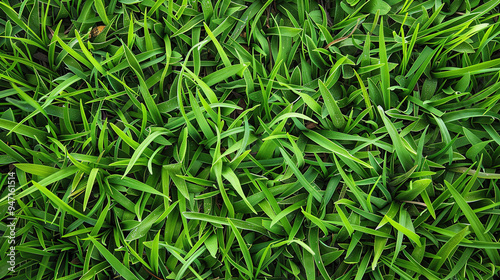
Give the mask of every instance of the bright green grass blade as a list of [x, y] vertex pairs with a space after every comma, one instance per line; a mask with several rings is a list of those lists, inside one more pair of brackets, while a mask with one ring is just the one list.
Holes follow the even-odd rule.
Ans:
[[271, 227], [285, 217], [291, 213], [299, 209], [303, 206], [305, 205], [305, 201], [301, 201], [297, 202], [283, 210], [278, 213], [277, 214], [272, 220], [271, 225]]
[[79, 62], [85, 65], [87, 68], [92, 69], [92, 63], [84, 56], [83, 56], [74, 50], [73, 49], [73, 48], [69, 46], [65, 43], [62, 40], [56, 33], [53, 38], [60, 44], [62, 48], [66, 51]]
[[207, 33], [211, 41], [213, 42], [217, 49], [218, 53], [220, 56], [226, 68], [231, 66], [231, 63], [225, 52], [223, 48], [216, 38], [215, 36], [210, 29], [206, 24], [207, 23], [203, 23], [204, 25], [205, 30]]
[[94, 5], [98, 13], [100, 18], [101, 18], [105, 25], [109, 25], [110, 22], [105, 9], [103, 0], [94, 0]]
[[[373, 271], [378, 266], [379, 262], [378, 262], [386, 246], [388, 239], [389, 238], [376, 236], [374, 242], [374, 255], [371, 267]], [[378, 230], [388, 234], [390, 233], [391, 229], [389, 226], [385, 226], [378, 229]]]
[[371, 165], [366, 162], [359, 159], [353, 156], [346, 150], [342, 147], [329, 140], [325, 137], [318, 133], [314, 131], [308, 131], [303, 133], [305, 135], [313, 141], [321, 146], [326, 149], [327, 149], [332, 152], [339, 156], [349, 159], [358, 163], [368, 168], [372, 168]]
[[144, 183], [138, 181], [134, 179], [127, 177], [125, 177], [115, 174], [107, 177], [108, 182], [112, 184], [122, 185], [136, 190], [162, 196], [166, 196], [164, 194], [158, 191], [152, 187]]
[[130, 66], [134, 71], [137, 75], [141, 77], [144, 82], [145, 77], [142, 69], [135, 55], [126, 44], [124, 44], [122, 45], [124, 50], [125, 56]]
[[346, 123], [345, 118], [339, 108], [336, 101], [335, 100], [328, 89], [322, 81], [320, 79], [319, 84], [319, 88], [327, 109], [334, 125], [337, 129], [343, 129]]
[[430, 179], [421, 179], [414, 181], [410, 181], [410, 186], [408, 190], [406, 191], [401, 192], [396, 198], [396, 199], [401, 200], [406, 200], [410, 201], [417, 197], [420, 193], [421, 193], [431, 184], [432, 180]]
[[384, 216], [384, 218], [388, 220], [388, 221], [396, 230], [400, 231], [417, 244], [418, 247], [422, 246], [420, 241], [420, 237], [415, 233], [406, 228], [389, 217], [388, 216]]
[[438, 259], [436, 258], [432, 260], [429, 266], [429, 269], [436, 271], [438, 271], [446, 261], [450, 256], [451, 258], [451, 254], [459, 244], [470, 232], [468, 229], [468, 225], [459, 232], [451, 238], [450, 239], [445, 245], [440, 248], [436, 255], [441, 258]]
[[15, 164], [15, 168], [16, 167], [27, 173], [40, 176], [45, 178], [59, 171], [59, 170], [60, 169], [49, 166], [37, 164], [23, 163], [22, 163]]
[[232, 65], [228, 67], [223, 68], [204, 77], [203, 77], [202, 81], [204, 81], [207, 85], [208, 86], [212, 86], [233, 76], [237, 74], [243, 73], [243, 72], [248, 66], [249, 65], [241, 64], [235, 64], [237, 65]]
[[210, 237], [205, 240], [205, 245], [211, 256], [215, 258], [218, 250], [218, 245], [217, 236], [215, 235], [211, 235]]
[[83, 205], [83, 210], [84, 212], [86, 208], [91, 194], [92, 194], [92, 189], [99, 171], [99, 168], [93, 168], [90, 173], [89, 176], [86, 187], [85, 192], [84, 200]]
[[[220, 225], [229, 225], [229, 224], [226, 218], [219, 217], [211, 215], [201, 213], [189, 212], [184, 212], [183, 214], [187, 219], [202, 220], [215, 224]], [[256, 232], [260, 233], [264, 235], [268, 235], [267, 230], [262, 226], [251, 222], [235, 219], [231, 219], [231, 221], [237, 228]]]
[[328, 230], [326, 224], [320, 219], [311, 214], [307, 213], [306, 211], [302, 210], [302, 214], [308, 219], [322, 230], [325, 235], [328, 235]]
[[135, 227], [132, 229], [125, 239], [125, 241], [132, 241], [140, 238], [146, 235], [151, 229], [151, 228], [156, 221], [162, 216], [163, 212], [167, 211], [171, 211], [173, 209], [172, 205], [166, 210], [162, 209], [165, 207], [160, 206], [158, 207], [153, 211], [143, 220]]
[[[447, 144], [451, 142], [451, 137], [447, 128], [445, 124], [442, 119], [438, 118], [437, 116], [433, 116], [438, 125], [439, 128], [441, 132], [443, 142]], [[447, 150], [448, 154], [448, 163], [451, 164], [453, 160], [453, 150], [454, 149], [450, 148]]]
[[272, 127], [277, 123], [281, 122], [279, 121], [287, 120], [291, 118], [297, 118], [304, 119], [311, 122], [316, 123], [316, 121], [315, 121], [309, 117], [299, 113], [286, 113], [279, 116], [272, 121], [269, 126]]
[[412, 154], [407, 150], [403, 142], [403, 139], [392, 122], [389, 120], [381, 106], [378, 106], [378, 110], [380, 115], [392, 141], [397, 154], [406, 172], [414, 166]]
[[48, 117], [48, 116], [46, 112], [44, 110], [39, 104], [39, 103], [34, 100], [27, 94], [13, 83], [11, 83], [11, 85], [21, 97], [23, 99], [28, 102], [28, 104], [35, 108], [37, 112], [38, 111], [41, 112], [47, 119]]
[[[492, 241], [490, 237], [486, 232], [485, 234], [485, 229], [482, 223], [469, 205], [459, 192], [449, 183], [445, 181], [446, 186], [452, 195], [453, 198], [456, 202], [469, 222], [473, 230], [477, 237], [481, 241], [488, 242]], [[496, 263], [500, 263], [500, 256], [498, 250], [486, 249], [485, 251], [492, 262]]]
[[[215, 136], [211, 128], [202, 112], [201, 108], [199, 107], [198, 102], [193, 96], [190, 91], [188, 92], [190, 104], [194, 113], [197, 122], [202, 131], [206, 138], [214, 138]], [[197, 92], [198, 94], [199, 96], [199, 92]]]
[[355, 280], [359, 280], [363, 279], [364, 276], [370, 259], [372, 254], [371, 250], [370, 252], [366, 253], [363, 258], [359, 265], [358, 270], [356, 274]]
[[148, 136], [136, 149], [130, 160], [130, 161], [122, 177], [122, 179], [128, 174], [137, 161], [143, 154], [145, 149], [159, 136], [167, 134], [169, 132], [161, 131], [155, 131]]
[[239, 180], [234, 171], [227, 167], [224, 167], [222, 171], [222, 176], [227, 180], [228, 180], [233, 187], [243, 200], [248, 207], [256, 214], [258, 213], [256, 211], [247, 199], [245, 194], [242, 188]]
[[[184, 262], [177, 275], [176, 276], [175, 280], [178, 280], [183, 279], [184, 274], [187, 269], [190, 269], [191, 264], [196, 260], [203, 254], [206, 249], [206, 247], [202, 246], [204, 247], [201, 247]], [[200, 278], [199, 276], [198, 279]]]
[[321, 201], [322, 196], [321, 195], [315, 186], [311, 185], [304, 176], [294, 163], [292, 162], [290, 158], [285, 151], [281, 148], [280, 147], [280, 151], [282, 155], [285, 162], [288, 166], [293, 172], [302, 186], [318, 201]]
[[138, 75], [139, 85], [139, 89], [150, 114], [151, 114], [154, 123], [160, 126], [163, 126], [163, 121], [160, 113], [155, 101], [154, 100], [152, 96], [146, 83], [138, 73], [136, 72]]
[[39, 139], [41, 141], [45, 141], [45, 140], [48, 135], [48, 133], [44, 131], [28, 126], [11, 121], [3, 119], [0, 119], [0, 128], [2, 128], [11, 131], [8, 133], [18, 133], [22, 135], [27, 137]]
[[425, 190], [421, 193], [420, 194], [429, 212], [434, 219], [436, 219], [436, 216], [432, 201], [430, 199], [428, 194], [426, 190]]
[[63, 210], [77, 218], [85, 221], [92, 224], [95, 224], [95, 220], [84, 215], [79, 212], [70, 206], [45, 187], [36, 182], [33, 181], [33, 186], [35, 186], [42, 193], [53, 202], [56, 206], [62, 210]]
[[379, 39], [379, 49], [380, 63], [382, 64], [381, 73], [381, 85], [382, 95], [384, 103], [385, 109], [389, 109], [391, 105], [391, 94], [389, 89], [390, 85], [390, 77], [388, 59], [386, 46], [385, 42], [384, 31], [383, 17], [380, 18]]
[[285, 84], [280, 82], [279, 84], [282, 86], [284, 86], [292, 91], [301, 97], [307, 105], [308, 106], [316, 113], [319, 115], [321, 115], [321, 107], [314, 98], [307, 94], [299, 91], [290, 86], [291, 85]]
[[430, 48], [426, 46], [415, 63], [413, 65], [406, 75], [407, 77], [411, 75], [411, 79], [406, 89], [404, 90], [408, 93], [411, 93], [414, 89], [415, 87], [425, 70], [428, 66], [432, 59], [439, 49], [437, 48], [433, 50]]
[[88, 237], [101, 254], [104, 256], [107, 261], [120, 275], [121, 276], [127, 280], [136, 280], [140, 279], [138, 278], [124, 265], [108, 250], [98, 241], [92, 236], [89, 235]]
[[313, 254], [308, 251], [304, 248], [302, 251], [302, 262], [304, 267], [306, 278], [311, 280], [315, 280], [316, 274], [316, 269]]
[[473, 249], [469, 248], [467, 248], [464, 252], [460, 258], [455, 264], [455, 265], [448, 275], [443, 280], [451, 279], [454, 276], [460, 272], [467, 263], [469, 260], [469, 259], [474, 251]]
[[81, 37], [77, 30], [75, 30], [75, 35], [81, 49], [87, 59], [102, 75], [106, 75], [106, 71], [102, 65], [94, 58], [90, 52], [86, 47], [83, 42]]
[[344, 212], [337, 203], [336, 205], [335, 203], [335, 207], [338, 213], [341, 218], [342, 221], [350, 236], [354, 233], [354, 229], [352, 228], [351, 224], [348, 219]]
[[210, 101], [210, 103], [218, 103], [218, 100], [216, 95], [212, 89], [201, 79], [186, 67], [182, 64], [183, 69], [189, 76], [191, 78], [199, 85], [207, 97], [208, 101]]
[[[98, 274], [102, 271], [109, 267], [111, 265], [106, 261], [104, 261], [94, 266], [87, 271], [80, 279], [81, 280], [88, 280], [92, 279]], [[60, 279], [62, 279], [61, 277]]]
[[437, 78], [444, 78], [461, 77], [466, 74], [474, 75], [496, 71], [497, 68], [492, 68], [500, 65], [500, 59], [496, 59], [488, 61], [461, 68], [445, 71], [440, 71], [432, 74]]
[[4, 142], [0, 139], [0, 150], [8, 156], [10, 156], [10, 157], [18, 162], [23, 163], [27, 163], [27, 160]]
[[36, 32], [31, 29], [25, 22], [25, 21], [20, 18], [22, 18], [12, 7], [7, 4], [3, 2], [0, 2], [0, 7], [5, 13], [8, 17], [10, 19], [16, 23], [16, 25], [20, 27], [31, 35], [35, 37], [35, 40], [36, 38], [38, 42], [43, 42]]
[[338, 172], [340, 173], [342, 178], [346, 184], [352, 192], [358, 201], [358, 202], [366, 212], [369, 208], [366, 202], [365, 194], [363, 192], [356, 184], [352, 178], [346, 174], [338, 161], [335, 155], [334, 154], [334, 159]]
[[92, 229], [90, 230], [92, 230], [90, 234], [90, 235], [94, 236], [98, 234], [105, 221], [106, 216], [107, 218], [108, 211], [110, 208], [110, 203], [108, 203], [102, 210], [96, 223]]
[[248, 276], [251, 277], [253, 276], [254, 267], [251, 255], [245, 241], [236, 227], [231, 221], [232, 220], [228, 219], [228, 222], [232, 230], [235, 235], [244, 258], [249, 274]]

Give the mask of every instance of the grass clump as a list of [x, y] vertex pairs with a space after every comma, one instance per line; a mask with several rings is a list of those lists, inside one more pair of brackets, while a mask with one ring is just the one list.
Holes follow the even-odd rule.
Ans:
[[[131, 1], [33, 1], [4, 1], [0, 3], [0, 162], [2, 170], [1, 231], [10, 236], [9, 217], [15, 216], [15, 272], [9, 271], [10, 238], [0, 240], [0, 276], [15, 279], [372, 279], [497, 279], [500, 265], [499, 224], [500, 135], [498, 15], [500, 1], [404, 1], [400, 0], [340, 1]], [[15, 172], [15, 191], [9, 191], [9, 172]]]

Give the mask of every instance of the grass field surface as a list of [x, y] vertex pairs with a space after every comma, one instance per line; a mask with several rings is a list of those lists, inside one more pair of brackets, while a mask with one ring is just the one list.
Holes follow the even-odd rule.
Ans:
[[1, 0], [0, 5], [0, 229], [0, 279], [129, 279], [432, 279], [500, 279], [500, 169], [500, 23], [500, 0], [485, 1], [471, 0], [323, 0], [317, 1], [171, 0]]

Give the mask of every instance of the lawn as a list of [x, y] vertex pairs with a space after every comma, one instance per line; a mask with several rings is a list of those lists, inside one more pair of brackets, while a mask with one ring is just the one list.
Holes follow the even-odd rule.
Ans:
[[1, 0], [0, 5], [0, 230], [0, 279], [154, 279], [432, 279], [500, 279], [500, 81], [500, 0], [367, 0], [267, 0], [144, 0]]

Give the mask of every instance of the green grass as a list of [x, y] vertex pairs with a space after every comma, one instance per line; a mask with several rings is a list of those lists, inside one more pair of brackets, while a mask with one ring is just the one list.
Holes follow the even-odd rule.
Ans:
[[[196, 0], [160, 1], [110, 0], [80, 1], [0, 1], [0, 170], [1, 174], [0, 231], [4, 237], [10, 235], [9, 219], [12, 209], [17, 219], [15, 234], [16, 272], [8, 271], [9, 238], [0, 239], [0, 278], [20, 279], [465, 279], [498, 279], [500, 267], [500, 132], [500, 22], [500, 1], [405, 1], [401, 0], [293, 1]], [[9, 201], [8, 171], [15, 172], [15, 193]]]

